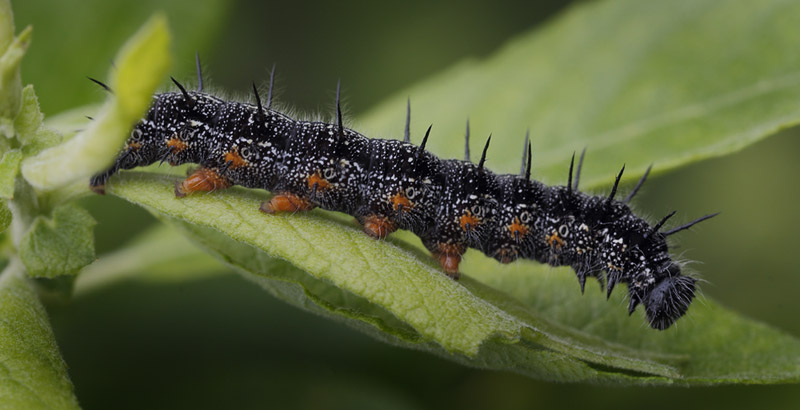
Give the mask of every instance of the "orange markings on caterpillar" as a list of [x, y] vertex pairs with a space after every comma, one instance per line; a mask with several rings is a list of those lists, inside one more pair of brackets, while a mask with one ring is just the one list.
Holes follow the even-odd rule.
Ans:
[[413, 208], [413, 203], [407, 198], [403, 192], [399, 192], [391, 198], [392, 203], [393, 207], [396, 211], [400, 212], [404, 209], [409, 209]]
[[557, 232], [553, 231], [552, 235], [547, 236], [546, 239], [547, 243], [554, 249], [560, 249], [564, 244], [564, 240], [560, 238]]
[[526, 225], [521, 224], [518, 218], [515, 218], [512, 224], [507, 226], [510, 232], [511, 237], [518, 241], [519, 241], [521, 237], [525, 236], [530, 231]]
[[230, 164], [229, 167], [232, 168], [236, 168], [241, 167], [247, 165], [247, 161], [243, 158], [241, 156], [237, 151], [231, 151], [226, 153], [224, 158], [225, 162]]
[[460, 225], [463, 231], [468, 231], [472, 229], [481, 223], [481, 219], [475, 216], [469, 211], [465, 213], [460, 217]]
[[[319, 172], [317, 172], [308, 177], [307, 182], [308, 186], [310, 190], [323, 190], [329, 187], [330, 183], [326, 179], [322, 178]], [[314, 188], [315, 186], [316, 184], [316, 188]]]
[[182, 151], [188, 148], [188, 144], [185, 142], [174, 136], [173, 137], [168, 140], [167, 139], [166, 145], [171, 148], [173, 153], [177, 153]]

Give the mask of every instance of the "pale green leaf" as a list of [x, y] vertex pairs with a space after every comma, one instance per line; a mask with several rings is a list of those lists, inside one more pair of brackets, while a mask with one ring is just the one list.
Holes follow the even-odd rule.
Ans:
[[0, 408], [7, 409], [79, 409], [78, 403], [73, 393], [73, 386], [67, 374], [65, 363], [61, 357], [45, 311], [29, 281], [24, 275], [21, 264], [18, 260], [13, 260], [0, 276]]
[[98, 112], [101, 107], [99, 104], [91, 104], [83, 106], [75, 107], [69, 110], [64, 111], [54, 115], [49, 115], [44, 121], [45, 126], [53, 129], [65, 135], [71, 136], [87, 126], [90, 120], [86, 116], [91, 116]]
[[20, 164], [23, 158], [23, 154], [16, 148], [5, 153], [0, 160], [0, 198], [10, 199], [13, 198], [16, 177], [19, 171]]
[[11, 210], [9, 208], [6, 200], [0, 200], [0, 233], [4, 232], [10, 225], [13, 217]]
[[[21, 104], [21, 93], [22, 89], [20, 73], [20, 65], [23, 57], [30, 43], [32, 35], [32, 28], [29, 26], [21, 32], [19, 36], [13, 39], [7, 48], [0, 49], [1, 54], [0, 57], [0, 135], [4, 135], [10, 137], [14, 135], [12, 127], [13, 120], [20, 108]], [[8, 21], [4, 21], [1, 25], [9, 24], [13, 31], [14, 24]], [[12, 18], [10, 10], [4, 13], [10, 19]]]
[[33, 85], [26, 85], [22, 91], [22, 106], [16, 118], [14, 123], [17, 140], [22, 144], [25, 157], [37, 154], [43, 149], [48, 148], [61, 142], [61, 135], [57, 132], [44, 126], [43, 123], [44, 116], [40, 110], [38, 99], [35, 93]]
[[19, 254], [29, 274], [34, 277], [44, 277], [51, 278], [62, 275], [74, 275], [82, 268], [95, 260], [93, 228], [96, 222], [88, 212], [74, 203], [69, 203], [56, 207], [53, 211], [52, 218], [38, 215], [22, 237], [19, 247]]
[[40, 110], [38, 100], [33, 85], [28, 84], [22, 90], [22, 103], [21, 108], [15, 119], [15, 126], [16, 136], [20, 143], [24, 144], [31, 143], [30, 139], [36, 131], [41, 126], [44, 116]]
[[[452, 281], [432, 268], [428, 263], [411, 255], [386, 246], [380, 242], [368, 241], [360, 231], [342, 229], [334, 222], [300, 217], [303, 222], [312, 225], [321, 225], [328, 228], [311, 230], [315, 246], [300, 228], [299, 234], [287, 235], [285, 231], [295, 232], [294, 219], [280, 218], [264, 218], [257, 206], [251, 207], [256, 198], [239, 196], [225, 197], [214, 195], [193, 197], [186, 201], [173, 201], [174, 191], [167, 196], [163, 188], [169, 183], [164, 179], [144, 175], [126, 179], [128, 184], [115, 184], [112, 193], [148, 206], [159, 204], [169, 205], [172, 209], [162, 208], [161, 211], [175, 217], [180, 217], [192, 222], [221, 228], [227, 225], [237, 225], [241, 228], [231, 237], [244, 242], [260, 244], [271, 249], [272, 256], [291, 260], [299, 267], [315, 271], [332, 269], [335, 273], [324, 277], [340, 286], [359, 288], [379, 293], [386, 303], [410, 309], [400, 318], [415, 323], [429, 323], [429, 335], [440, 334], [447, 349], [460, 352], [476, 352], [481, 341], [492, 333], [488, 322], [496, 319], [505, 333], [514, 333], [514, 327], [502, 313], [489, 306], [478, 303], [468, 309], [460, 303], [452, 306], [443, 304], [436, 309], [426, 309], [426, 298], [431, 301], [446, 296], [469, 299], [471, 295], [464, 289], [453, 285]], [[359, 252], [369, 252], [376, 262], [387, 254], [405, 261], [404, 270], [396, 273], [396, 266], [374, 264], [368, 256], [351, 259], [352, 252], [342, 254], [338, 251], [342, 244], [349, 244]], [[405, 282], [408, 289], [420, 288], [429, 289], [427, 296], [420, 293], [412, 299], [398, 298], [388, 289], [381, 289], [390, 276], [395, 281]], [[459, 324], [441, 319], [449, 313], [460, 312], [467, 316]], [[278, 242], [281, 248], [274, 248], [262, 241]], [[202, 208], [202, 213], [196, 213], [192, 218], [191, 209]], [[200, 221], [209, 215], [215, 215], [207, 222]], [[336, 249], [324, 249], [325, 244], [332, 245]]]
[[165, 74], [169, 68], [171, 61], [169, 52], [170, 42], [170, 36], [166, 17], [160, 13], [150, 19], [123, 47], [119, 52], [116, 61], [118, 68], [112, 70], [110, 85], [117, 96], [116, 103], [122, 117], [132, 124], [138, 121], [151, 104], [153, 92], [161, 83]]
[[14, 35], [14, 20], [10, 0], [0, 0], [0, 51], [5, 51], [13, 39]]
[[406, 99], [411, 98], [413, 140], [420, 141], [423, 129], [433, 123], [428, 148], [446, 158], [463, 158], [464, 121], [470, 118], [473, 152], [479, 153], [487, 135], [493, 134], [487, 164], [497, 172], [519, 171], [524, 134], [529, 128], [533, 146], [533, 174], [549, 183], [565, 183], [571, 154], [587, 147], [582, 186], [610, 185], [616, 172], [626, 163], [625, 180], [635, 180], [652, 163], [656, 172], [694, 161], [735, 151], [800, 120], [800, 24], [800, 2], [783, 0], [747, 1], [707, 1], [685, 0], [663, 1], [622, 0], [582, 2], [545, 27], [522, 35], [485, 60], [468, 60], [398, 93], [359, 118], [359, 129], [371, 136], [402, 136]]
[[[758, 383], [800, 381], [800, 341], [768, 327], [737, 316], [702, 298], [690, 310], [691, 319], [663, 333], [648, 329], [640, 316], [627, 317], [619, 291], [609, 304], [599, 292], [581, 296], [572, 273], [551, 277], [528, 262], [505, 266], [484, 259], [466, 269], [468, 275], [459, 282], [452, 281], [435, 268], [429, 258], [399, 240], [377, 241], [323, 212], [300, 215], [268, 216], [257, 210], [265, 195], [239, 189], [175, 199], [171, 177], [140, 173], [123, 174], [110, 185], [109, 192], [146, 207], [187, 232], [188, 236], [283, 300], [312, 311], [339, 319], [386, 341], [436, 353], [473, 366], [516, 371], [547, 380], [659, 384]], [[472, 268], [486, 262], [480, 271], [526, 287], [518, 291], [526, 304], [470, 278]], [[532, 293], [549, 295], [550, 306], [539, 306], [524, 297]], [[600, 323], [575, 321], [570, 315], [583, 319], [591, 318]]]
[[22, 147], [22, 152], [26, 158], [37, 154], [43, 150], [56, 145], [62, 142], [64, 138], [60, 133], [53, 129], [41, 125], [33, 134], [30, 139], [29, 143], [28, 143]]
[[155, 15], [124, 45], [117, 58], [117, 69], [112, 71], [110, 84], [115, 88], [115, 94], [108, 99], [89, 126], [82, 132], [62, 144], [43, 151], [36, 156], [25, 159], [22, 166], [23, 175], [36, 189], [49, 190], [67, 185], [73, 182], [86, 179], [108, 166], [129, 134], [131, 126], [140, 119], [148, 107], [153, 93], [165, 74], [170, 64], [169, 46], [170, 38], [165, 17], [161, 15]]
[[[104, 96], [104, 92], [86, 80], [85, 76], [98, 77], [109, 69], [111, 59], [121, 46], [154, 11], [163, 12], [168, 18], [173, 40], [172, 47], [174, 60], [184, 63], [192, 62], [196, 51], [205, 60], [211, 57], [211, 51], [228, 33], [224, 28], [231, 20], [230, 11], [236, 3], [228, 0], [176, 1], [148, 0], [130, 1], [81, 0], [79, 8], [74, 2], [45, 0], [14, 0], [14, 11], [18, 22], [33, 22], [36, 29], [36, 42], [26, 55], [23, 71], [25, 81], [36, 85], [44, 112], [49, 116], [84, 104], [93, 103]], [[183, 70], [171, 70], [171, 74], [180, 77], [184, 75]], [[97, 110], [85, 114], [95, 117]], [[119, 66], [119, 61], [114, 60], [114, 65]], [[105, 81], [108, 77], [99, 79]]]
[[91, 291], [109, 283], [134, 277], [140, 280], [159, 281], [181, 281], [189, 278], [196, 279], [224, 271], [225, 267], [210, 255], [200, 252], [188, 239], [169, 227], [159, 224], [132, 239], [122, 248], [109, 254], [104, 254], [101, 258], [82, 270], [76, 282], [74, 291], [76, 295]]

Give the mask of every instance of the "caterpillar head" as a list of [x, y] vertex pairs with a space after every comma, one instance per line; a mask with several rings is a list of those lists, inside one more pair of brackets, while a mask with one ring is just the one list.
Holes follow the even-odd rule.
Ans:
[[685, 314], [694, 296], [696, 279], [686, 276], [681, 276], [679, 267], [674, 263], [669, 265], [666, 271], [667, 275], [657, 282], [645, 297], [643, 301], [645, 308], [646, 315], [650, 324], [654, 329], [663, 330], [667, 328], [679, 318]]
[[155, 137], [157, 131], [151, 122], [144, 121], [140, 121], [132, 131], [129, 138], [112, 166], [107, 170], [92, 177], [90, 181], [90, 189], [99, 194], [105, 194], [105, 185], [109, 178], [120, 169], [129, 169], [152, 163], [154, 158], [159, 154], [155, 144], [151, 142]]

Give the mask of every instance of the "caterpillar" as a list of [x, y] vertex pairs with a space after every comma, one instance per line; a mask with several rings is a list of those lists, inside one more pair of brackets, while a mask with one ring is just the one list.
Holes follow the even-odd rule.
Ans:
[[174, 165], [193, 163], [200, 166], [184, 180], [175, 182], [175, 195], [180, 198], [198, 191], [212, 191], [237, 185], [271, 191], [274, 195], [259, 207], [265, 213], [308, 211], [316, 207], [353, 215], [368, 235], [380, 239], [401, 228], [418, 235], [449, 277], [458, 280], [460, 259], [467, 248], [473, 248], [506, 264], [522, 257], [555, 266], [573, 267], [583, 293], [588, 276], [598, 279], [609, 297], [618, 282], [628, 285], [629, 315], [642, 303], [651, 328], [665, 330], [686, 312], [695, 295], [695, 278], [681, 274], [681, 266], [669, 256], [667, 237], [717, 214], [712, 214], [666, 231], [660, 230], [675, 211], [653, 225], [635, 215], [627, 205], [648, 177], [650, 167], [625, 199], [615, 200], [623, 165], [608, 196], [591, 196], [577, 190], [585, 151], [581, 154], [573, 182], [574, 154], [570, 163], [568, 182], [563, 186], [548, 186], [531, 178], [531, 146], [527, 136], [520, 175], [497, 175], [484, 166], [491, 136], [487, 140], [477, 165], [469, 160], [469, 125], [467, 121], [465, 160], [441, 159], [424, 149], [432, 128], [428, 128], [419, 147], [409, 142], [410, 103], [406, 114], [405, 140], [371, 139], [343, 125], [337, 85], [335, 123], [300, 121], [271, 108], [274, 68], [265, 105], [253, 83], [255, 104], [224, 100], [204, 92], [198, 58], [198, 89], [190, 92], [172, 77], [177, 90], [155, 95], [146, 116], [135, 125], [128, 141], [111, 167], [91, 178], [90, 189], [103, 195], [107, 180], [119, 170], [148, 165], [160, 161]]

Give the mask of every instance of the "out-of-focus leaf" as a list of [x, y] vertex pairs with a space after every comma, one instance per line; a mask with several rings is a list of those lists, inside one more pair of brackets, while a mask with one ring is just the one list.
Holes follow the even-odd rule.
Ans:
[[533, 145], [534, 174], [550, 182], [565, 182], [571, 154], [588, 148], [581, 181], [583, 186], [610, 185], [616, 172], [626, 163], [626, 179], [636, 180], [650, 163], [657, 172], [704, 158], [725, 155], [800, 121], [800, 53], [796, 52], [800, 36], [800, 2], [772, 0], [754, 2], [681, 0], [662, 2], [623, 0], [582, 2], [543, 28], [521, 36], [485, 60], [464, 62], [396, 94], [358, 119], [359, 128], [371, 136], [399, 136], [402, 132], [407, 97], [411, 99], [413, 139], [421, 140], [421, 130], [434, 123], [428, 147], [442, 157], [463, 158], [464, 119], [470, 118], [473, 152], [482, 146], [487, 135], [493, 134], [487, 165], [505, 173], [519, 169], [524, 133], [529, 127]]
[[9, 0], [2, 0], [0, 6], [0, 134], [9, 137], [13, 136], [12, 122], [20, 108], [22, 87], [20, 73], [20, 64], [30, 43], [33, 30], [30, 26], [24, 29], [17, 38], [13, 38], [14, 27], [13, 16]]
[[4, 232], [10, 225], [12, 220], [13, 215], [12, 215], [11, 211], [8, 206], [6, 200], [0, 200], [0, 233]]
[[4, 0], [0, 2], [0, 50], [5, 51], [13, 40], [14, 34], [14, 20], [10, 0]]
[[62, 275], [74, 275], [82, 268], [95, 260], [94, 241], [93, 229], [96, 222], [88, 212], [74, 203], [69, 203], [55, 207], [52, 218], [37, 216], [27, 231], [22, 237], [19, 247], [19, 254], [29, 274], [34, 277], [44, 277], [51, 278]]
[[[155, 11], [161, 11], [167, 16], [174, 41], [173, 56], [185, 70], [172, 71], [170, 74], [181, 80], [194, 77], [193, 62], [195, 52], [199, 51], [201, 58], [206, 61], [215, 44], [222, 40], [226, 24], [229, 20], [228, 11], [236, 3], [225, 0], [176, 1], [146, 0], [131, 1], [81, 0], [78, 8], [75, 3], [49, 0], [23, 0], [14, 2], [15, 16], [18, 24], [32, 24], [36, 29], [36, 41], [26, 55], [22, 74], [25, 82], [35, 84], [40, 93], [40, 100], [43, 112], [50, 116], [79, 105], [97, 102], [105, 96], [105, 92], [84, 78], [88, 76], [98, 78], [113, 65], [119, 66], [119, 61], [114, 57], [121, 44]], [[87, 115], [96, 116], [95, 110]], [[52, 62], [57, 62], [56, 70]]]
[[91, 120], [87, 118], [97, 113], [102, 106], [98, 104], [88, 104], [90, 105], [80, 106], [54, 115], [50, 115], [43, 121], [46, 127], [53, 129], [66, 136], [70, 137], [87, 127]]
[[18, 260], [13, 260], [0, 276], [0, 407], [10, 409], [79, 409], [78, 403], [73, 394], [73, 387], [55, 341], [46, 313], [30, 283], [24, 276], [22, 265]]
[[129, 278], [136, 274], [138, 279], [156, 281], [174, 281], [190, 279], [198, 279], [227, 269], [216, 259], [200, 250], [185, 237], [163, 224], [159, 224], [132, 239], [128, 244], [119, 250], [109, 254], [102, 255], [100, 259], [83, 269], [76, 283], [75, 294], [89, 291], [124, 278]]
[[141, 118], [149, 105], [151, 97], [170, 65], [169, 43], [170, 39], [166, 19], [163, 15], [156, 15], [147, 22], [122, 48], [117, 58], [118, 68], [112, 72], [110, 85], [115, 89], [115, 95], [110, 96], [92, 123], [82, 132], [62, 144], [43, 151], [34, 157], [27, 158], [23, 163], [22, 168], [23, 176], [36, 188], [42, 190], [51, 190], [79, 180], [86, 179], [108, 166], [127, 137], [133, 124]]

